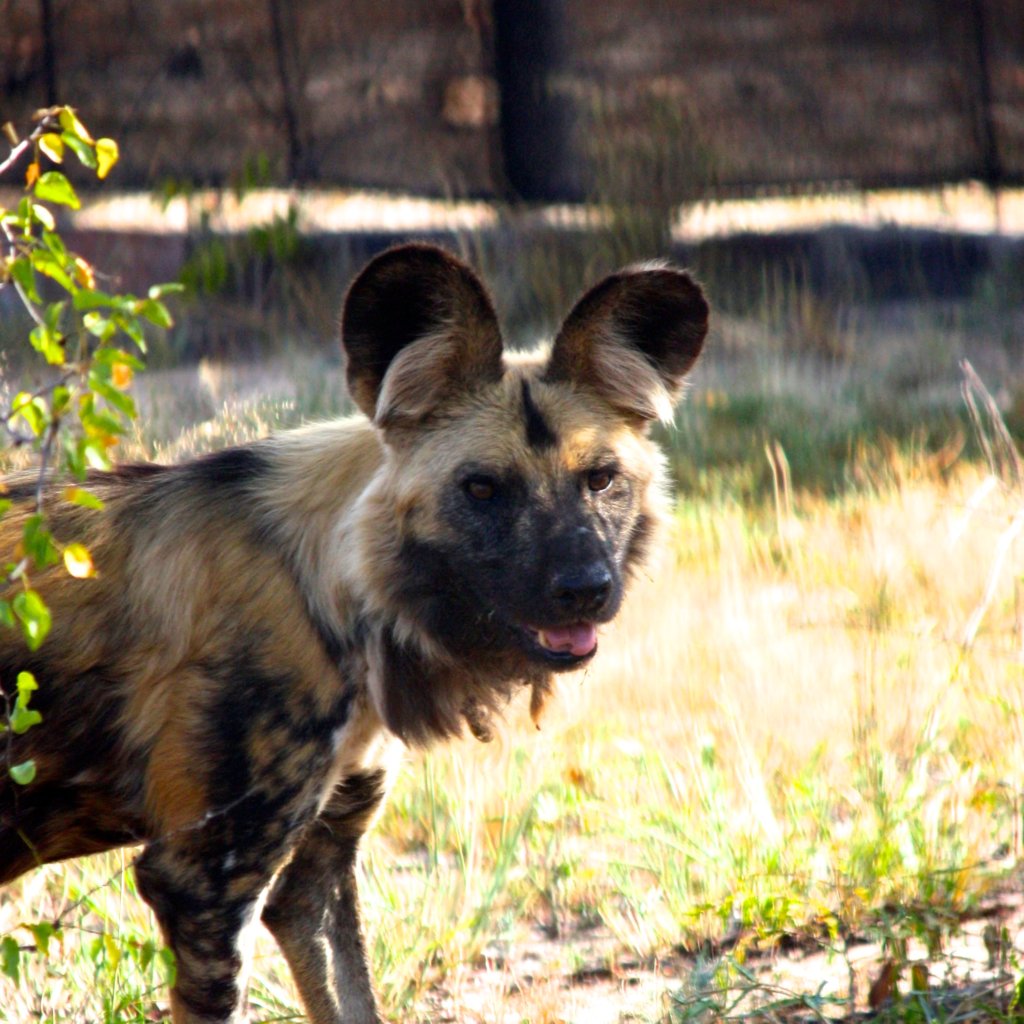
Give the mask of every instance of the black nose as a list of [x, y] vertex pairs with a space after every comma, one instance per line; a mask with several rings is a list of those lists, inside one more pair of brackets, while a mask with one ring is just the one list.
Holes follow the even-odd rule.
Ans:
[[576, 568], [560, 573], [554, 578], [550, 592], [555, 604], [563, 613], [576, 615], [582, 617], [597, 615], [605, 607], [611, 594], [613, 581], [610, 572], [604, 564], [594, 564], [583, 568]]

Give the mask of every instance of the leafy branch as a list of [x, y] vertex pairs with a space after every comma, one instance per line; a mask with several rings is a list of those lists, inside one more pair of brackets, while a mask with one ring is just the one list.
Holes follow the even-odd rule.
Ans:
[[[8, 448], [31, 448], [35, 459], [31, 512], [23, 521], [20, 543], [7, 562], [0, 562], [0, 625], [20, 629], [31, 652], [44, 642], [51, 625], [50, 611], [31, 581], [32, 574], [62, 563], [72, 577], [84, 578], [96, 573], [86, 546], [75, 541], [59, 542], [47, 524], [47, 496], [53, 474], [65, 474], [73, 481], [84, 481], [89, 469], [110, 469], [112, 450], [136, 416], [135, 402], [127, 391], [135, 373], [143, 368], [146, 324], [167, 329], [173, 322], [163, 299], [180, 285], [155, 285], [144, 298], [98, 289], [94, 267], [83, 257], [69, 250], [59, 231], [54, 208], [80, 209], [81, 201], [69, 177], [60, 168], [70, 155], [102, 181], [120, 157], [116, 141], [106, 138], [94, 139], [70, 106], [56, 106], [37, 112], [31, 133], [21, 139], [10, 123], [2, 127], [11, 151], [0, 161], [0, 175], [23, 174], [23, 195], [12, 209], [0, 206], [0, 291], [11, 288], [32, 323], [26, 341], [43, 365], [39, 381], [0, 404], [0, 428]], [[30, 672], [21, 672], [14, 693], [0, 679], [0, 733], [8, 739], [39, 723], [39, 715], [28, 706], [37, 684]], [[103, 503], [85, 487], [73, 482], [62, 493], [64, 501], [99, 510]], [[14, 766], [9, 755], [6, 768], [15, 781], [26, 785], [35, 775], [31, 761]], [[0, 516], [11, 513], [12, 501], [0, 492]]]

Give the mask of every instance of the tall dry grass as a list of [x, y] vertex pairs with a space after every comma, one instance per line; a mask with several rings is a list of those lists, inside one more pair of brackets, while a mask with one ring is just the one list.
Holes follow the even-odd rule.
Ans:
[[[742, 952], [801, 936], [836, 944], [877, 927], [886, 905], [912, 908], [903, 929], [911, 935], [926, 914], [945, 914], [946, 928], [1001, 881], [1020, 853], [1021, 780], [1024, 775], [1024, 608], [1020, 603], [1021, 552], [1012, 546], [993, 586], [992, 571], [1022, 495], [1003, 486], [985, 486], [986, 469], [889, 449], [868, 451], [859, 486], [832, 498], [793, 492], [782, 452], [773, 451], [774, 497], [750, 503], [715, 488], [682, 495], [660, 565], [637, 583], [625, 612], [604, 634], [594, 667], [567, 679], [538, 733], [518, 702], [492, 745], [466, 741], [409, 761], [393, 798], [366, 846], [361, 886], [375, 970], [388, 1012], [400, 1020], [602, 1020], [628, 1008], [645, 1020], [678, 1019], [687, 980], [649, 974], [645, 985], [630, 992], [614, 982], [623, 955], [640, 963], [675, 950], [701, 951], [724, 939]], [[166, 965], [156, 953], [154, 921], [133, 892], [130, 851], [37, 871], [0, 895], [0, 935], [31, 947], [30, 923], [60, 923], [47, 955], [25, 953], [19, 985], [0, 976], [0, 1021], [141, 1021], [157, 1019], [166, 1005]], [[135, 439], [135, 453], [174, 458], [252, 436], [315, 411], [329, 413], [342, 405], [336, 370], [318, 365], [296, 385], [293, 365], [267, 378], [210, 366], [147, 384], [149, 434]], [[268, 937], [260, 942], [253, 998], [256, 1020], [300, 1019], [290, 978]], [[560, 982], [597, 959], [610, 973], [598, 999]], [[967, 644], [964, 632], [980, 607], [985, 610]]]

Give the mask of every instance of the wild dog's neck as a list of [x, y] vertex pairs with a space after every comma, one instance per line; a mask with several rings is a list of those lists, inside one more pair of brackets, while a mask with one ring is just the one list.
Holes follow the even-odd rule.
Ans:
[[479, 739], [489, 738], [489, 720], [524, 682], [533, 685], [532, 709], [537, 713], [549, 688], [547, 672], [537, 671], [525, 679], [521, 666], [476, 648], [469, 657], [430, 623], [433, 618], [448, 616], [472, 629], [474, 624], [464, 610], [445, 602], [443, 572], [411, 579], [402, 527], [402, 503], [385, 471], [387, 456], [378, 434], [365, 419], [357, 418], [285, 432], [268, 442], [272, 468], [268, 485], [259, 497], [309, 600], [310, 611], [333, 654], [350, 667], [364, 665], [370, 694], [384, 722], [407, 743], [419, 745], [459, 733], [467, 726]]
[[276, 435], [267, 442], [272, 466], [268, 485], [258, 496], [273, 525], [273, 533], [280, 541], [322, 630], [326, 629], [340, 639], [351, 635], [353, 623], [358, 611], [352, 599], [354, 593], [349, 580], [352, 544], [350, 523], [355, 506], [384, 461], [384, 451], [377, 432], [362, 416], [304, 427]]
[[478, 650], [471, 657], [448, 642], [434, 621], [439, 612], [472, 628], [473, 621], [466, 611], [445, 601], [446, 584], [442, 570], [417, 576], [411, 574], [407, 559], [408, 532], [404, 514], [406, 502], [393, 489], [394, 483], [385, 472], [367, 486], [346, 518], [343, 569], [346, 590], [358, 596], [358, 612], [365, 638], [369, 689], [375, 705], [390, 729], [410, 745], [420, 746], [461, 733], [466, 726], [480, 739], [490, 738], [490, 715], [506, 702], [521, 680], [519, 672], [510, 672]]

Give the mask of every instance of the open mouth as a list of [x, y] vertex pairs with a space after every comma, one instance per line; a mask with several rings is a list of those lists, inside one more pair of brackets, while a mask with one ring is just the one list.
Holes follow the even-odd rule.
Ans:
[[592, 622], [578, 622], [562, 626], [554, 626], [545, 628], [525, 627], [524, 631], [535, 647], [536, 652], [548, 661], [566, 666], [579, 664], [587, 660], [596, 653], [598, 642], [596, 624]]

